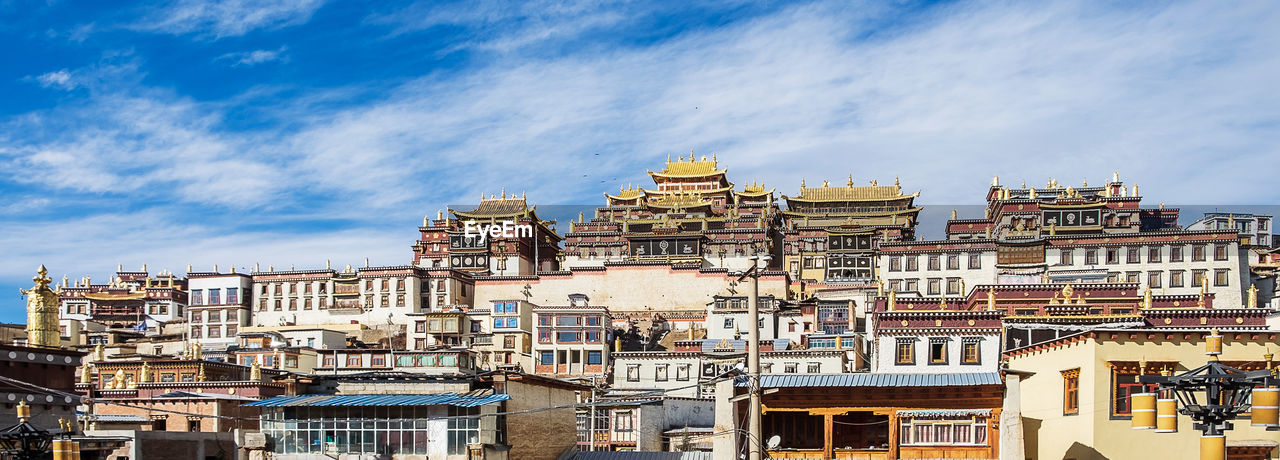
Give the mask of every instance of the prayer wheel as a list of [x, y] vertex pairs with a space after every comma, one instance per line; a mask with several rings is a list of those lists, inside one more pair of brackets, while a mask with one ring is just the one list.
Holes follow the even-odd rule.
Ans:
[[1280, 426], [1280, 388], [1270, 387], [1266, 388], [1256, 388], [1252, 390], [1251, 425], [1262, 427], [1275, 427]]
[[1207, 338], [1206, 336], [1206, 355], [1215, 356], [1221, 355], [1222, 351], [1222, 337], [1215, 328]]
[[1131, 423], [1131, 429], [1152, 429], [1156, 428], [1156, 393], [1138, 393], [1131, 395], [1132, 414]]
[[1226, 454], [1225, 435], [1219, 435], [1217, 436], [1202, 436], [1200, 444], [1200, 460], [1225, 460]]
[[81, 460], [81, 444], [77, 441], [72, 441], [72, 460]]
[[1178, 426], [1177, 400], [1171, 399], [1157, 399], [1156, 404], [1156, 433], [1172, 433], [1177, 432]]
[[56, 439], [51, 442], [52, 458], [54, 460], [72, 460], [72, 449], [70, 440]]

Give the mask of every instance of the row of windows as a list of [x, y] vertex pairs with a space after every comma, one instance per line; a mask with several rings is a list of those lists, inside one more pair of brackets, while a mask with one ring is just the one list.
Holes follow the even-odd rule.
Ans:
[[[219, 288], [207, 289], [209, 290], [194, 289], [190, 291], [190, 305], [205, 305], [204, 296], [207, 291], [208, 299], [207, 305], [217, 305], [224, 304], [222, 296], [223, 289]], [[225, 304], [240, 304], [239, 288], [225, 288], [226, 297], [225, 298]]]
[[194, 310], [190, 311], [191, 316], [190, 321], [193, 323], [200, 323], [205, 322], [214, 323], [218, 323], [222, 322], [224, 317], [226, 322], [238, 322], [238, 310], [234, 309], [229, 309], [225, 310]]
[[[1143, 263], [1143, 252], [1142, 247], [1113, 247], [1100, 249], [1083, 249], [1084, 265], [1099, 265], [1100, 251], [1105, 264], [1134, 263]], [[1172, 246], [1146, 246], [1145, 256], [1148, 263], [1159, 263], [1164, 262], [1166, 253], [1164, 249], [1168, 247], [1167, 256], [1169, 262], [1185, 262], [1184, 245], [1174, 245]], [[1191, 261], [1198, 262], [1206, 261], [1206, 254], [1209, 245], [1203, 244], [1191, 245]], [[1229, 252], [1230, 246], [1226, 244], [1215, 244], [1213, 248], [1213, 256], [1215, 261], [1224, 261], [1229, 260]], [[1059, 265], [1074, 265], [1076, 250], [1060, 250], [1059, 255]]]
[[[578, 364], [582, 358], [581, 350], [558, 350], [559, 362], [556, 361], [557, 351], [541, 351], [539, 354], [539, 364], [545, 365], [564, 364]], [[603, 363], [603, 351], [590, 350], [586, 352], [586, 360], [585, 364], [592, 365], [599, 365]]]
[[543, 326], [551, 326], [553, 323], [557, 326], [599, 326], [603, 317], [600, 315], [539, 315], [538, 320], [538, 325]]
[[[1108, 282], [1117, 283], [1115, 282], [1142, 283], [1143, 272], [1134, 271], [1132, 272], [1109, 272], [1108, 277]], [[1167, 275], [1168, 287], [1178, 288], [1186, 286], [1188, 281], [1188, 270], [1169, 270]], [[1151, 271], [1146, 273], [1145, 282], [1149, 288], [1162, 288], [1166, 279], [1165, 271]], [[1230, 286], [1230, 269], [1214, 269], [1213, 274], [1213, 285], [1220, 287]], [[1202, 287], [1208, 279], [1209, 270], [1191, 270], [1189, 276], [1190, 285], [1197, 288]]]
[[192, 339], [211, 338], [234, 338], [238, 332], [238, 326], [234, 324], [229, 324], [224, 326], [217, 325], [205, 326], [201, 326], [195, 325], [190, 328], [190, 335]]
[[[366, 295], [362, 303], [355, 300], [340, 300], [336, 302], [338, 308], [357, 307], [374, 307], [385, 308], [393, 306], [389, 295], [382, 295], [376, 298], [371, 295]], [[287, 299], [276, 299], [271, 302], [274, 311], [284, 311], [286, 304], [289, 311], [297, 311], [300, 302], [296, 297]], [[301, 299], [302, 310], [312, 310], [317, 306], [321, 309], [328, 309], [330, 304], [327, 298], [314, 299], [310, 297]], [[394, 307], [406, 307], [406, 297], [403, 295], [396, 295]], [[258, 311], [267, 311], [268, 299], [261, 298], [258, 304]]]
[[[326, 281], [316, 282], [279, 283], [260, 284], [259, 293], [264, 296], [272, 294], [282, 297], [287, 289], [289, 294], [313, 294], [313, 285], [315, 291], [321, 294], [327, 294], [330, 283]], [[408, 281], [407, 278], [383, 279], [376, 284], [374, 279], [365, 279], [364, 286], [366, 292], [373, 292], [377, 286], [381, 292], [404, 291], [408, 289]], [[335, 292], [342, 293], [346, 290], [347, 285], [335, 286]]]
[[[669, 380], [671, 364], [657, 364], [654, 368], [654, 381], [664, 382]], [[688, 381], [690, 378], [692, 364], [677, 364], [676, 368], [675, 381]], [[628, 382], [640, 382], [641, 364], [629, 364], [627, 368], [626, 378]]]
[[[554, 334], [554, 343], [568, 344], [579, 343], [602, 343], [602, 335], [600, 331], [556, 331]], [[539, 343], [552, 343], [553, 332], [548, 329], [539, 329], [538, 334], [538, 339]]]
[[[946, 270], [959, 270], [961, 267], [961, 254], [935, 254], [926, 256], [927, 270], [935, 271], [942, 270], [942, 264], [945, 257]], [[889, 271], [893, 272], [900, 271], [918, 271], [918, 256], [911, 255], [909, 256], [893, 256], [888, 259]], [[966, 257], [967, 262], [964, 266], [968, 269], [982, 269], [981, 253], [968, 253]]]
[[[927, 365], [946, 365], [951, 363], [948, 348], [950, 338], [936, 338], [928, 338], [928, 348]], [[898, 338], [896, 344], [895, 365], [916, 365], [916, 338]], [[980, 339], [974, 338], [962, 338], [960, 364], [965, 365], [981, 365], [980, 344]]]

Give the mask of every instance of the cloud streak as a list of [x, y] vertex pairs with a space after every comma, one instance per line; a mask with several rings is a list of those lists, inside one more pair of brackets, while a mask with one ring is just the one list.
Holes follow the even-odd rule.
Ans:
[[301, 24], [309, 20], [312, 14], [323, 4], [323, 0], [173, 0], [145, 16], [130, 27], [136, 30], [179, 35], [193, 35], [201, 38], [216, 39], [244, 35], [257, 29], [273, 29]]
[[[528, 191], [531, 203], [592, 204], [623, 183], [649, 184], [645, 169], [658, 169], [668, 154], [716, 154], [734, 181], [763, 181], [793, 194], [801, 179], [889, 183], [896, 176], [925, 203], [978, 203], [993, 173], [1008, 182], [1102, 182], [1117, 168], [1126, 182], [1140, 184], [1149, 201], [1228, 204], [1276, 203], [1280, 192], [1263, 180], [1244, 180], [1257, 166], [1274, 162], [1280, 131], [1280, 95], [1268, 89], [1280, 68], [1280, 12], [1263, 3], [1241, 3], [1227, 9], [1210, 2], [1127, 6], [1059, 1], [1032, 5], [963, 2], [915, 11], [839, 3], [805, 4], [719, 26], [692, 30], [650, 43], [563, 50], [564, 42], [600, 38], [594, 31], [628, 26], [601, 8], [535, 13], [478, 7], [471, 12], [422, 4], [407, 13], [372, 15], [365, 26], [408, 36], [430, 28], [459, 27], [479, 34], [449, 37], [460, 46], [496, 49], [449, 71], [432, 71], [396, 84], [310, 89], [304, 95], [203, 101], [166, 89], [148, 87], [135, 77], [113, 87], [91, 82], [88, 98], [0, 122], [0, 160], [21, 187], [132, 203], [165, 201], [164, 213], [145, 207], [104, 217], [93, 228], [135, 229], [139, 240], [164, 242], [136, 252], [133, 261], [185, 265], [195, 247], [213, 262], [284, 261], [320, 254], [376, 253], [389, 262], [405, 260], [419, 219], [448, 203], [473, 202], [478, 193]], [[206, 18], [153, 29], [214, 38], [292, 24], [320, 5], [306, 1], [274, 13], [249, 14], [234, 24], [218, 9], [161, 16]], [[128, 258], [126, 250], [78, 263], [65, 258], [77, 245], [41, 248], [1, 239], [0, 244], [23, 263], [60, 257], [77, 266]], [[111, 238], [75, 239], [71, 220], [51, 223], [80, 247], [116, 244]], [[244, 103], [271, 121], [246, 128], [232, 123]], [[237, 218], [192, 219], [211, 206]], [[324, 230], [299, 223], [335, 218]], [[248, 54], [224, 57], [239, 64]]]

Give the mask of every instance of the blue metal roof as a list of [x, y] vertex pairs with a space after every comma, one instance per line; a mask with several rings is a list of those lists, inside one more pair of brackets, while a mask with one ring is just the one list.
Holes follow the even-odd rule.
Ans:
[[454, 393], [441, 393], [437, 394], [382, 394], [360, 395], [315, 395], [281, 396], [245, 404], [245, 406], [268, 407], [329, 406], [417, 406], [450, 405], [462, 407], [474, 407], [509, 400], [510, 396], [506, 394], [495, 394], [483, 396], [465, 396]]
[[[1003, 383], [998, 372], [985, 372], [981, 373], [922, 374], [901, 373], [859, 373], [837, 374], [784, 374], [762, 375], [761, 386], [765, 388], [810, 387], [915, 387], [948, 386], [1002, 385]], [[736, 386], [743, 387], [748, 386], [745, 377], [739, 377], [735, 383]]]

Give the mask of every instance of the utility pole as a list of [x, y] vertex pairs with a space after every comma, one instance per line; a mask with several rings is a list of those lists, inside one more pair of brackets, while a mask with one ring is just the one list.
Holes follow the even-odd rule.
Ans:
[[761, 268], [759, 263], [763, 260], [767, 263], [769, 257], [756, 254], [750, 257], [753, 265], [746, 275], [750, 277], [750, 287], [748, 295], [748, 317], [750, 322], [748, 342], [749, 412], [748, 438], [746, 441], [749, 447], [748, 454], [748, 460], [762, 460], [762, 429], [760, 363], [759, 343], [760, 339], [759, 320], [759, 287], [758, 282]]
[[595, 394], [596, 382], [596, 376], [592, 375], [591, 378], [592, 384], [591, 386], [589, 424], [589, 451], [595, 451], [596, 418], [596, 398]]

